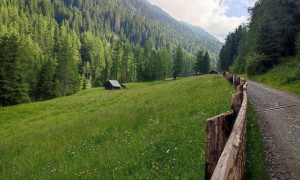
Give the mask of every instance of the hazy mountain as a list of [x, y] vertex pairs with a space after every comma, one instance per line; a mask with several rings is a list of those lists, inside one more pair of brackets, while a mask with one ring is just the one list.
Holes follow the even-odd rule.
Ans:
[[152, 28], [156, 30], [158, 27], [159, 34], [162, 34], [168, 38], [176, 44], [179, 44], [189, 51], [194, 52], [200, 48], [204, 50], [207, 50], [214, 53], [218, 53], [223, 44], [216, 38], [204, 30], [200, 27], [194, 26], [184, 22], [180, 22], [175, 19], [158, 7], [149, 3], [147, 0], [137, 0], [133, 1], [129, 0], [124, 1], [118, 1], [119, 6], [127, 6], [126, 11], [122, 11], [125, 13], [129, 13], [133, 15], [137, 16], [143, 19], [142, 23], [146, 23], [150, 25], [153, 25]]

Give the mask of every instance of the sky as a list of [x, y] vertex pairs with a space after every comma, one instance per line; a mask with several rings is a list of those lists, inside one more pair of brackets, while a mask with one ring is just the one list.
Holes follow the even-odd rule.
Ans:
[[249, 16], [248, 12], [248, 8], [253, 6], [256, 0], [148, 0], [149, 2], [158, 6], [169, 14], [177, 20], [186, 22], [201, 27], [216, 37], [221, 41], [224, 42], [225, 39], [229, 32], [232, 32], [240, 25], [248, 22]]

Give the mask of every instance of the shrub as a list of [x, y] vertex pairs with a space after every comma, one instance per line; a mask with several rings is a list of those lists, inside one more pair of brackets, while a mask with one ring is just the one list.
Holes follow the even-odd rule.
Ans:
[[290, 75], [288, 75], [283, 79], [282, 84], [283, 85], [291, 84], [292, 83], [297, 82], [295, 81], [300, 80], [300, 71], [298, 71], [300, 70], [296, 71]]
[[254, 53], [250, 53], [246, 58], [247, 66], [246, 65], [246, 70], [248, 75], [251, 76], [262, 73], [266, 70], [263, 64], [266, 59], [265, 55], [261, 54]]

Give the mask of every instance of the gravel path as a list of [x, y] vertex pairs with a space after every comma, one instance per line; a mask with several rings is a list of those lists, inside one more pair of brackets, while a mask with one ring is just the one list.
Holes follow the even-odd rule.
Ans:
[[248, 81], [249, 84], [248, 89], [250, 100], [254, 106], [259, 117], [263, 136], [266, 143], [265, 150], [267, 162], [269, 177], [271, 179], [291, 179], [300, 180], [300, 97], [295, 95], [280, 91], [252, 81]]

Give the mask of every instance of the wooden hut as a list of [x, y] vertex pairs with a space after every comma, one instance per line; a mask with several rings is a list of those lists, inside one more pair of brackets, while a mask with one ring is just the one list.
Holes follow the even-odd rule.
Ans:
[[108, 80], [105, 84], [105, 86], [104, 84], [106, 90], [122, 90], [126, 87], [125, 86], [120, 84], [117, 80]]
[[211, 70], [210, 72], [209, 70], [209, 74], [219, 74], [219, 72], [215, 70]]

